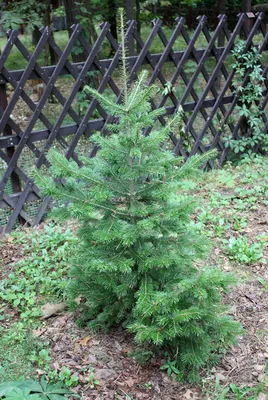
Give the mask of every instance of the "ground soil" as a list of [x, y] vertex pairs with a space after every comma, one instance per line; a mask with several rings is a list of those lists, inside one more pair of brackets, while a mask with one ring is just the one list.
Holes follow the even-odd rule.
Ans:
[[[64, 365], [71, 369], [79, 378], [79, 384], [74, 390], [81, 394], [84, 400], [99, 399], [153, 399], [158, 400], [179, 399], [186, 400], [190, 399], [199, 400], [208, 398], [213, 400], [217, 397], [209, 397], [197, 386], [176, 382], [174, 377], [169, 377], [159, 369], [163, 359], [159, 357], [142, 366], [137, 363], [130, 355], [135, 345], [132, 336], [120, 327], [107, 334], [95, 334], [84, 328], [78, 328], [76, 322], [78, 316], [67, 311], [47, 319], [45, 327], [32, 333], [37, 336], [49, 341], [52, 359], [51, 367], [59, 371]], [[211, 256], [212, 262], [221, 260], [224, 270], [234, 270], [239, 274], [247, 277], [225, 297], [225, 302], [231, 306], [230, 312], [236, 320], [240, 321], [245, 329], [245, 335], [239, 339], [237, 346], [231, 348], [224, 357], [219, 365], [208, 371], [202, 371], [202, 379], [207, 392], [212, 388], [217, 377], [222, 387], [227, 387], [230, 383], [234, 383], [238, 386], [256, 386], [264, 377], [265, 366], [268, 361], [268, 290], [258, 280], [259, 276], [268, 282], [268, 269], [266, 265], [259, 262], [242, 268], [234, 264], [230, 265], [227, 257], [223, 254], [215, 241], [215, 246]], [[259, 204], [258, 210], [250, 214], [245, 232], [250, 240], [254, 241], [257, 235], [264, 232], [268, 234], [268, 210], [263, 204]], [[3, 266], [1, 273], [2, 280], [12, 269], [14, 264], [20, 257], [20, 246], [11, 241], [9, 236], [3, 236], [0, 242]], [[92, 390], [84, 378], [89, 366], [94, 369], [95, 379], [99, 380]], [[268, 255], [268, 248], [264, 253], [266, 260]], [[44, 371], [36, 370], [41, 375]], [[261, 399], [267, 399], [265, 394]]]

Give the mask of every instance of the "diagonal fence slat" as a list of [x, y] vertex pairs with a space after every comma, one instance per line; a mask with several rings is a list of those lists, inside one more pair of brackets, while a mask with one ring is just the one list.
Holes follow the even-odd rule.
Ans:
[[[185, 62], [182, 58], [180, 63], [175, 63], [176, 69], [170, 81], [171, 84], [174, 85], [180, 75], [182, 79], [186, 86], [186, 88], [182, 97], [179, 101], [175, 99], [176, 110], [178, 110], [179, 106], [182, 106], [183, 110], [187, 98], [190, 93], [196, 103], [198, 100], [198, 96], [194, 88], [195, 79], [194, 81], [192, 78], [190, 82], [183, 68]], [[189, 37], [183, 28], [182, 34], [191, 53], [190, 52], [198, 65], [199, 60], [197, 56], [194, 48], [194, 44], [198, 37], [201, 31], [203, 31], [206, 21], [204, 17], [199, 19], [199, 24], [195, 32], [191, 41]], [[205, 120], [207, 118], [207, 114], [205, 108], [201, 106], [200, 111]], [[180, 145], [176, 144], [177, 152], [177, 156], [181, 150], [183, 140], [179, 140]], [[167, 41], [163, 31], [161, 31], [161, 39], [164, 45]], [[197, 139], [197, 134], [192, 126], [191, 133], [195, 141]], [[160, 107], [164, 105], [167, 96], [165, 96], [160, 103], [159, 106]], [[206, 150], [202, 144], [199, 145], [200, 149], [203, 154]], [[201, 69], [206, 80], [208, 79], [207, 75], [204, 71], [202, 64]], [[184, 121], [187, 126], [188, 118], [184, 113]], [[174, 52], [171, 52], [171, 56], [174, 61]], [[193, 84], [190, 83], [193, 81]]]
[[[28, 180], [24, 189], [17, 203], [16, 204], [7, 224], [6, 229], [5, 229], [7, 233], [9, 233], [14, 225], [19, 215], [23, 215], [22, 210], [24, 204], [31, 190], [33, 183], [31, 180]], [[25, 218], [25, 222], [30, 222], [30, 218], [29, 220], [27, 216], [27, 218]]]
[[[42, 96], [25, 130], [22, 135], [19, 143], [12, 158], [11, 159], [0, 183], [0, 193], [2, 192], [10, 176], [15, 165], [18, 160], [23, 149], [26, 144], [30, 134], [42, 110], [49, 95], [52, 90], [52, 88], [56, 81], [58, 73], [62, 69], [64, 64], [72, 49], [74, 43], [81, 31], [81, 27], [78, 25], [76, 29], [73, 33], [58, 63], [53, 76], [50, 78]], [[41, 38], [27, 67], [22, 77], [2, 118], [0, 122], [0, 129], [4, 122], [6, 123], [9, 116], [7, 109], [12, 109], [8, 112], [11, 112], [16, 102], [16, 97], [22, 92], [22, 88], [25, 84], [30, 73], [33, 69], [36, 63], [38, 57], [47, 41], [47, 36], [52, 32], [47, 27], [43, 32]]]
[[[116, 119], [109, 116], [94, 98], [87, 97], [87, 107], [82, 114], [77, 109], [77, 95], [82, 92], [89, 72], [97, 72], [96, 89], [101, 93], [113, 96], [119, 104], [123, 98], [117, 71], [120, 63], [121, 47], [109, 30], [110, 25], [106, 22], [101, 24], [99, 34], [92, 47], [86, 40], [80, 25], [74, 25], [71, 30], [71, 35], [64, 49], [60, 48], [53, 37], [50, 28], [42, 28], [40, 39], [32, 54], [18, 36], [18, 32], [11, 30], [7, 32], [7, 42], [0, 57], [0, 84], [4, 88], [1, 93], [10, 93], [4, 104], [0, 104], [0, 190], [0, 232], [10, 232], [18, 222], [29, 225], [35, 225], [41, 222], [51, 205], [51, 198], [42, 198], [40, 191], [32, 179], [33, 168], [49, 168], [49, 163], [45, 155], [51, 146], [57, 146], [67, 158], [71, 158], [81, 165], [80, 152], [86, 142], [89, 146], [88, 157], [94, 157], [99, 148], [90, 142], [90, 136], [96, 129], [105, 135], [107, 124], [116, 123]], [[268, 101], [267, 61], [268, 43], [268, 33], [262, 14], [258, 13], [250, 20], [254, 22], [249, 25], [247, 14], [240, 14], [236, 25], [231, 32], [228, 27], [228, 18], [224, 15], [218, 16], [218, 25], [213, 33], [209, 32], [206, 16], [199, 17], [194, 32], [190, 35], [185, 26], [184, 17], [178, 17], [172, 33], [168, 37], [160, 20], [154, 20], [148, 37], [144, 40], [138, 32], [135, 20], [128, 22], [125, 37], [126, 41], [133, 39], [138, 53], [128, 57], [129, 73], [128, 82], [131, 87], [144, 65], [148, 67], [148, 85], [155, 84], [160, 86], [159, 96], [151, 101], [153, 109], [165, 107], [166, 114], [158, 118], [159, 123], [164, 126], [168, 117], [176, 113], [180, 106], [184, 109], [183, 118], [185, 136], [179, 136], [174, 132], [170, 132], [170, 149], [185, 159], [196, 153], [203, 153], [212, 148], [217, 148], [219, 153], [219, 164], [228, 158], [228, 150], [225, 145], [225, 134], [215, 121], [216, 115], [220, 114], [220, 126], [226, 126], [233, 138], [239, 140], [242, 128], [245, 122], [241, 116], [233, 118], [239, 98], [234, 82], [235, 72], [230, 66], [230, 55], [237, 41], [244, 35], [246, 43], [246, 50], [258, 39], [258, 54], [264, 54], [264, 62], [259, 62], [265, 79], [263, 95], [257, 106], [263, 111], [264, 134], [268, 134], [268, 122], [266, 113]], [[7, 67], [9, 56], [15, 49], [27, 63], [25, 70], [13, 71]], [[55, 66], [42, 66], [40, 57], [48, 44], [59, 58]], [[34, 100], [28, 85], [31, 79], [39, 79], [42, 83], [43, 91], [38, 101]], [[84, 55], [83, 61], [74, 64], [71, 60], [73, 48], [78, 42], [81, 47]], [[26, 107], [29, 115], [26, 125], [17, 117], [17, 111], [23, 103]], [[100, 58], [104, 44], [110, 46], [113, 56], [108, 59]], [[72, 81], [67, 90], [58, 84], [62, 76], [70, 76]], [[20, 182], [21, 189], [13, 193], [15, 186], [11, 185], [14, 173]], [[164, 47], [162, 53], [155, 53], [152, 49], [156, 40]], [[191, 74], [186, 68], [190, 60], [195, 67]], [[49, 104], [52, 95], [56, 101], [55, 110]], [[242, 86], [247, 85], [249, 70], [243, 78]], [[5, 214], [4, 225], [1, 221], [1, 209]], [[202, 38], [202, 49], [197, 45]], [[213, 168], [213, 162], [209, 160], [208, 165]], [[143, 133], [150, 135], [150, 128]], [[31, 212], [31, 203], [35, 209]], [[180, 43], [179, 51], [176, 47]], [[169, 86], [171, 90], [165, 90]]]
[[[194, 111], [189, 120], [187, 125], [187, 129], [190, 129], [198, 113], [200, 108], [216, 78], [218, 70], [219, 69], [214, 69], [210, 77], [204, 90], [197, 103]], [[221, 66], [233, 47], [235, 39], [240, 31], [244, 21], [244, 15], [241, 16], [229, 41], [227, 45], [218, 62], [218, 68]], [[199, 144], [205, 134], [206, 131], [210, 124], [212, 112], [206, 122], [201, 133], [200, 134], [198, 139], [195, 143], [192, 149], [191, 154], [192, 155], [196, 153], [198, 149]], [[231, 72], [229, 76], [229, 83], [227, 78], [224, 88], [224, 94], [228, 87], [229, 89], [229, 85], [233, 76], [233, 72]], [[219, 108], [221, 102], [220, 100], [220, 96], [218, 96], [214, 107], [215, 110]]]
[[[209, 119], [205, 124], [199, 136], [199, 140], [195, 143], [191, 152], [192, 156], [197, 150], [199, 142], [202, 140], [209, 125], [211, 118], [213, 118], [216, 112], [220, 105], [222, 99], [226, 91], [228, 90], [232, 83], [235, 73], [234, 69], [232, 69], [223, 87], [211, 112]], [[218, 62], [218, 65], [221, 65], [224, 61], [233, 47], [236, 38], [239, 34], [243, 26], [245, 19], [245, 15], [241, 14], [237, 25], [231, 36], [229, 41], [225, 49]], [[207, 86], [199, 100], [188, 124], [190, 127], [193, 122], [198, 112], [200, 105], [206, 96], [216, 76], [216, 71], [214, 70], [207, 85]], [[258, 16], [250, 35], [247, 39], [245, 46], [245, 51], [247, 50], [252, 40], [252, 38], [257, 30], [262, 20], [261, 16]], [[221, 163], [224, 159], [226, 154], [226, 149], [224, 149], [220, 159]], [[226, 121], [224, 120], [223, 125], [227, 120], [225, 115], [225, 117]]]
[[[59, 102], [60, 104], [65, 105], [66, 100], [57, 87], [53, 86], [52, 89], [51, 94], [53, 94]], [[38, 75], [42, 80], [46, 84], [48, 84], [49, 79], [47, 75], [43, 71], [41, 67], [36, 63], [34, 68]], [[53, 126], [50, 122], [41, 111], [39, 116], [39, 120], [46, 126], [51, 134]], [[16, 44], [17, 47], [27, 60], [30, 56], [30, 54], [23, 44], [19, 40]], [[34, 111], [37, 107], [32, 101], [23, 90], [22, 94], [22, 98], [30, 108]], [[58, 56], [60, 57], [62, 53], [58, 46], [57, 47], [55, 43], [50, 35], [47, 39], [51, 47], [53, 42], [55, 45], [53, 48]], [[75, 122], [79, 123], [80, 119], [76, 112], [70, 107], [68, 111], [71, 116]], [[65, 141], [62, 137], [55, 137], [63, 147], [69, 147]], [[39, 152], [38, 156], [39, 160], [42, 157], [42, 162], [47, 164], [47, 162], [42, 156], [42, 153]], [[73, 68], [68, 66], [70, 64], [67, 59], [65, 66], [69, 69]], [[77, 155], [72, 157], [79, 163]], [[9, 74], [11, 82], [15, 79]], [[78, 74], [74, 74], [77, 79]], [[28, 140], [27, 145], [30, 146], [29, 142]], [[3, 76], [7, 76], [3, 73], [2, 69]], [[40, 31], [43, 32], [44, 28]]]
[[[63, 121], [65, 116], [69, 110], [74, 99], [85, 78], [89, 68], [90, 64], [92, 64], [97, 53], [105, 36], [106, 36], [106, 32], [109, 28], [108, 24], [103, 29], [94, 46], [91, 53], [89, 54], [79, 75], [76, 80], [76, 81], [68, 98], [65, 103], [61, 112], [55, 123], [54, 127], [52, 129], [49, 137], [46, 143], [45, 148], [42, 154], [37, 161], [37, 167], [40, 167], [42, 164], [44, 156], [44, 152], [48, 150], [53, 142]], [[65, 59], [64, 52], [61, 57]], [[76, 30], [74, 30], [73, 34], [76, 34]], [[78, 34], [81, 31], [77, 31]], [[55, 74], [56, 76], [56, 71]]]
[[[163, 89], [168, 82], [161, 71], [162, 68], [167, 58], [171, 57], [172, 51], [172, 46], [179, 35], [185, 21], [184, 18], [181, 17], [176, 19], [177, 24], [176, 28], [171, 37], [169, 42], [166, 39], [165, 49], [158, 61], [159, 62], [155, 62], [153, 58], [148, 51], [146, 57], [148, 58], [149, 62], [153, 69], [153, 73], [148, 82], [148, 85], [155, 84], [156, 78], [161, 82]], [[161, 22], [158, 20], [154, 20], [153, 24], [157, 29], [157, 33], [161, 40]], [[169, 135], [174, 145], [177, 143], [177, 139], [172, 131]], [[166, 120], [161, 115], [158, 119], [162, 126], [166, 126]], [[137, 33], [136, 38], [138, 45], [142, 48], [143, 43], [141, 39]], [[151, 104], [153, 109], [156, 109], [158, 107], [152, 99]], [[186, 160], [186, 154], [182, 148], [180, 153]], [[145, 134], [148, 135], [151, 129], [146, 129]], [[176, 103], [176, 99], [174, 100], [174, 96], [171, 96], [174, 105]]]
[[[118, 65], [120, 59], [121, 51], [121, 46], [115, 46], [117, 47], [116, 52], [112, 61], [110, 65], [104, 75], [101, 83], [98, 89], [98, 90], [102, 94], [113, 73]], [[125, 34], [125, 39], [127, 40], [130, 35], [130, 33], [132, 33], [134, 25], [135, 25], [135, 21], [131, 21], [129, 25]], [[103, 126], [101, 131], [103, 134], [104, 128], [107, 122], [109, 123], [112, 122], [113, 118], [109, 115]], [[90, 117], [89, 116], [89, 112], [92, 113], [92, 104], [95, 104], [96, 100], [94, 99], [93, 98], [91, 105], [86, 114], [86, 118]], [[98, 148], [95, 144], [90, 154], [90, 157], [93, 157], [96, 153]], [[121, 93], [119, 90], [117, 98], [117, 102], [119, 102], [121, 97]]]
[[0, 131], [2, 131], [8, 120], [10, 115], [12, 112], [16, 104], [18, 99], [21, 94], [26, 83], [33, 69], [36, 62], [46, 43], [47, 39], [47, 35], [49, 34], [50, 30], [49, 28], [46, 28], [43, 33], [29, 62], [20, 80], [17, 85], [11, 100], [10, 101], [0, 122]]

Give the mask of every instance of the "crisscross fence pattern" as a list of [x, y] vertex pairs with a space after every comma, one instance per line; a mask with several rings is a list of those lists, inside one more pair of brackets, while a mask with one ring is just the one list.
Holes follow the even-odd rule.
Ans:
[[[121, 96], [119, 67], [120, 61], [120, 46], [111, 34], [108, 23], [103, 23], [96, 41], [92, 47], [87, 42], [80, 25], [73, 26], [69, 40], [63, 51], [56, 43], [49, 27], [41, 28], [41, 37], [34, 51], [30, 52], [23, 43], [16, 31], [7, 31], [8, 40], [0, 58], [0, 221], [2, 232], [8, 232], [19, 223], [33, 225], [40, 223], [51, 204], [50, 198], [42, 198], [33, 178], [33, 170], [37, 167], [45, 170], [50, 166], [45, 155], [52, 145], [81, 165], [81, 155], [92, 157], [98, 151], [89, 138], [95, 130], [105, 134], [105, 125], [113, 121], [95, 99], [88, 98], [83, 91], [84, 84], [93, 77], [99, 92], [104, 93], [120, 102]], [[228, 151], [224, 143], [227, 136], [240, 137], [243, 120], [235, 110], [240, 98], [235, 93], [232, 49], [241, 37], [245, 42], [245, 51], [255, 45], [262, 56], [260, 64], [265, 79], [263, 83], [262, 108], [266, 134], [268, 127], [267, 117], [268, 89], [267, 79], [268, 35], [262, 13], [239, 14], [235, 28], [230, 32], [227, 25], [227, 17], [220, 14], [216, 30], [210, 34], [205, 16], [199, 17], [196, 29], [190, 34], [185, 27], [183, 18], [178, 16], [173, 33], [167, 35], [160, 20], [154, 20], [148, 37], [144, 40], [137, 31], [135, 21], [128, 22], [125, 35], [127, 40], [133, 36], [137, 53], [128, 57], [130, 85], [142, 68], [148, 69], [148, 85], [156, 84], [162, 89], [152, 101], [152, 108], [166, 107], [166, 115], [159, 118], [159, 123], [165, 125], [168, 117], [176, 112], [181, 105], [184, 111], [184, 133], [174, 131], [170, 133], [170, 143], [166, 144], [177, 155], [186, 159], [196, 153], [203, 153], [212, 148], [218, 148], [220, 165], [227, 159]], [[6, 66], [14, 48], [27, 64], [24, 70], [9, 70]], [[59, 59], [55, 66], [42, 66], [40, 60], [47, 45], [52, 47]], [[72, 50], [78, 43], [85, 55], [84, 62], [72, 63]], [[32, 90], [29, 82], [38, 78], [43, 91], [38, 99]], [[108, 47], [113, 57], [105, 59], [102, 54]], [[247, 83], [249, 71], [243, 79], [243, 85]], [[155, 53], [154, 48], [161, 48], [161, 52]]]

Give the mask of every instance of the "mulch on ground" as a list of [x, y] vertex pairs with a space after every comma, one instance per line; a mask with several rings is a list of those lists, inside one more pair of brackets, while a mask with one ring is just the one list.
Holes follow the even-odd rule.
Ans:
[[[166, 400], [171, 399], [200, 400], [205, 398], [197, 386], [179, 383], [159, 369], [164, 360], [160, 357], [153, 359], [141, 367], [130, 355], [135, 347], [132, 335], [122, 328], [117, 328], [107, 334], [93, 333], [85, 328], [80, 328], [76, 325], [77, 315], [67, 311], [46, 319], [46, 326], [38, 331], [33, 331], [34, 335], [49, 341], [52, 361], [51, 369], [60, 370], [64, 365], [79, 377], [79, 385], [73, 390], [80, 394], [84, 400], [119, 399], [145, 399]], [[245, 335], [239, 339], [237, 346], [231, 348], [226, 354], [219, 365], [215, 367], [210, 371], [202, 371], [202, 377], [208, 388], [213, 386], [216, 376], [223, 387], [227, 387], [230, 383], [234, 383], [238, 386], [256, 386], [260, 381], [264, 381], [264, 386], [268, 387], [268, 383], [265, 373], [265, 367], [268, 360], [268, 290], [258, 280], [259, 276], [268, 282], [268, 270], [267, 265], [257, 262], [249, 266], [231, 265], [215, 240], [215, 247], [212, 253], [211, 260], [221, 260], [224, 269], [233, 270], [244, 277], [236, 287], [226, 296], [225, 301], [231, 307], [230, 311], [236, 320], [240, 321], [245, 330]], [[21, 258], [20, 246], [11, 240], [11, 236], [3, 236], [0, 240], [1, 258], [2, 266], [0, 271], [1, 279], [5, 278], [15, 267], [16, 262]], [[267, 208], [260, 204], [257, 211], [249, 215], [248, 222], [245, 233], [251, 242], [261, 233], [268, 233], [268, 215]], [[92, 389], [85, 379], [90, 368], [94, 368], [95, 379], [99, 381]], [[266, 260], [268, 255], [267, 247], [264, 253]], [[37, 369], [37, 374], [42, 375], [43, 371]]]

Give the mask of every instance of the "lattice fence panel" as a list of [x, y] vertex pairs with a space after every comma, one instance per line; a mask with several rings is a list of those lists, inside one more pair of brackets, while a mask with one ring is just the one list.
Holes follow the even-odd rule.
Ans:
[[[83, 95], [83, 86], [90, 79], [94, 82], [99, 92], [104, 93], [120, 103], [121, 99], [120, 75], [118, 69], [120, 62], [120, 46], [111, 34], [109, 23], [102, 23], [98, 38], [92, 47], [86, 42], [80, 25], [73, 26], [70, 38], [63, 51], [55, 42], [50, 27], [42, 28], [40, 40], [33, 52], [28, 50], [16, 31], [7, 31], [8, 40], [0, 58], [0, 230], [9, 232], [18, 222], [30, 225], [38, 224], [47, 212], [51, 199], [43, 199], [33, 179], [33, 172], [36, 167], [46, 170], [49, 166], [46, 156], [47, 151], [53, 146], [81, 165], [80, 156], [94, 156], [98, 150], [89, 139], [94, 130], [105, 134], [106, 124], [113, 122], [95, 99], [84, 97], [84, 106], [79, 108], [79, 96]], [[235, 94], [232, 50], [241, 37], [245, 42], [245, 51], [255, 45], [262, 56], [261, 66], [264, 78], [262, 104], [265, 133], [268, 129], [267, 113], [268, 103], [268, 85], [267, 81], [268, 59], [268, 33], [261, 13], [240, 14], [233, 32], [228, 31], [226, 15], [219, 16], [217, 26], [213, 34], [208, 30], [206, 16], [199, 17], [195, 31], [190, 33], [186, 30], [184, 18], [178, 17], [171, 37], [167, 36], [160, 20], [153, 20], [151, 32], [145, 40], [137, 33], [136, 21], [129, 21], [125, 35], [126, 42], [132, 35], [136, 45], [136, 54], [128, 57], [130, 86], [144, 67], [148, 70], [148, 85], [157, 84], [161, 90], [152, 101], [152, 108], [166, 107], [166, 115], [159, 118], [159, 124], [165, 125], [168, 117], [182, 107], [184, 111], [185, 134], [181, 137], [176, 131], [170, 133], [170, 142], [166, 145], [177, 155], [186, 159], [196, 153], [203, 153], [212, 148], [218, 148], [220, 165], [229, 155], [224, 141], [228, 135], [238, 139], [244, 122], [235, 110], [240, 97]], [[12, 71], [6, 67], [9, 57], [15, 50], [27, 63], [24, 70]], [[40, 61], [48, 44], [59, 58], [55, 66], [42, 66]], [[85, 55], [84, 62], [72, 63], [72, 51], [78, 42]], [[30, 82], [37, 79], [41, 95], [33, 93]], [[111, 50], [112, 58], [105, 59], [101, 56], [103, 48], [108, 46]], [[155, 44], [163, 49], [161, 53], [154, 53]], [[247, 84], [248, 71], [242, 84]], [[93, 80], [88, 76], [94, 74]]]

